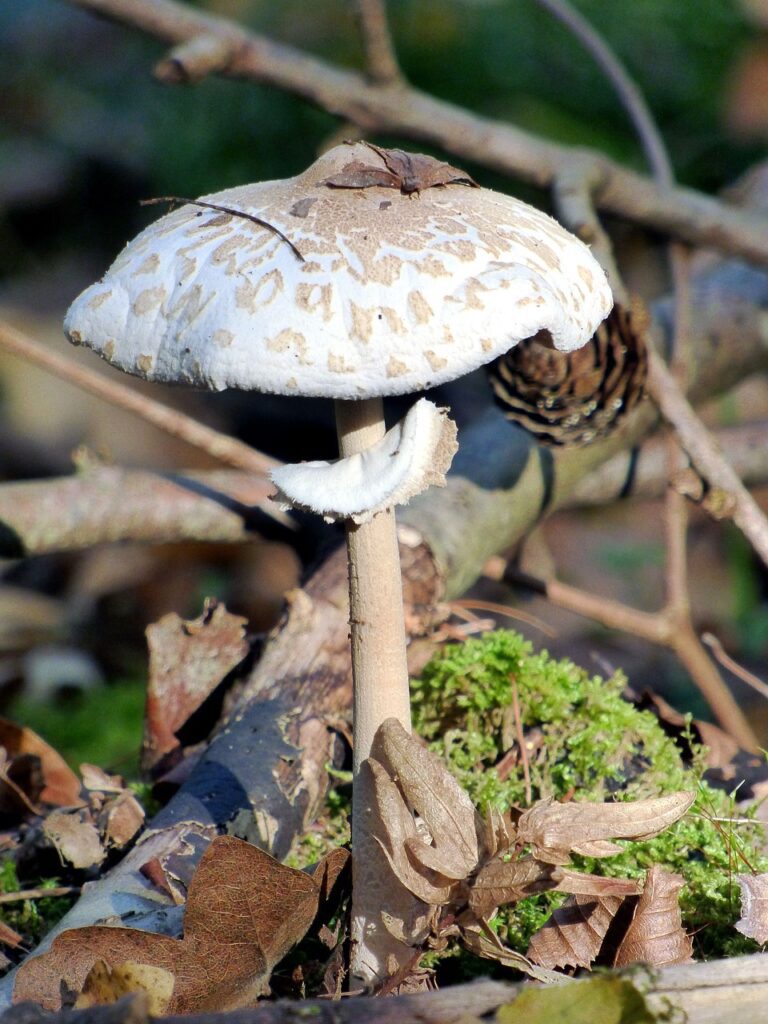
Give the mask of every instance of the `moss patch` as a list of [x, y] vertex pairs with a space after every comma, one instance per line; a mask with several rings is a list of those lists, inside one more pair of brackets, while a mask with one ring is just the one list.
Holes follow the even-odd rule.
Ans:
[[[682, 789], [699, 791], [697, 801], [684, 819], [652, 841], [623, 843], [624, 853], [601, 861], [579, 858], [576, 865], [589, 872], [639, 878], [652, 863], [683, 875], [687, 884], [680, 895], [684, 926], [694, 934], [695, 956], [703, 957], [752, 952], [758, 947], [732, 929], [739, 916], [738, 872], [768, 870], [768, 859], [761, 851], [765, 838], [763, 826], [735, 812], [732, 796], [703, 782], [701, 750], [687, 766], [677, 745], [663, 731], [653, 713], [638, 710], [621, 696], [626, 680], [620, 672], [608, 679], [591, 675], [568, 660], [554, 660], [512, 631], [499, 631], [444, 648], [412, 684], [415, 729], [426, 738], [480, 807], [491, 803], [501, 810], [525, 804], [525, 782], [519, 765], [501, 774], [496, 767], [517, 738], [512, 703], [516, 689], [523, 728], [530, 748], [529, 765], [532, 800], [548, 796], [594, 800], [647, 798]], [[502, 937], [516, 950], [524, 951], [531, 936], [565, 897], [548, 893], [503, 910], [495, 922]]]

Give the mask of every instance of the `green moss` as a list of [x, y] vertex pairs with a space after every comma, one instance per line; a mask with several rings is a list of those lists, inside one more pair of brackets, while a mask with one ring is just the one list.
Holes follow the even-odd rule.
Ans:
[[85, 761], [130, 777], [138, 776], [138, 753], [141, 743], [146, 688], [145, 681], [138, 680], [121, 682], [73, 695], [60, 702], [34, 702], [24, 698], [13, 701], [6, 716], [33, 729], [61, 754], [75, 770]]
[[[621, 697], [626, 682], [620, 672], [608, 679], [592, 676], [568, 660], [554, 660], [511, 631], [497, 631], [459, 645], [447, 645], [412, 684], [415, 729], [431, 743], [479, 806], [492, 804], [501, 810], [525, 804], [525, 781], [518, 765], [502, 779], [495, 767], [516, 740], [512, 699], [516, 688], [522, 724], [534, 746], [528, 759], [532, 800], [547, 796], [593, 800], [646, 798], [682, 789], [698, 789], [698, 799], [684, 819], [652, 841], [625, 843], [622, 855], [598, 861], [582, 859], [576, 864], [584, 870], [613, 876], [640, 877], [653, 863], [683, 875], [687, 884], [681, 895], [684, 926], [695, 935], [697, 957], [751, 952], [757, 947], [732, 929], [739, 916], [737, 873], [768, 870], [768, 859], [759, 851], [764, 840], [763, 827], [755, 822], [728, 824], [735, 815], [731, 796], [701, 781], [701, 752], [686, 766], [675, 743], [665, 734], [653, 713], [640, 711]], [[499, 913], [499, 932], [513, 948], [524, 952], [530, 938], [564, 897], [554, 894], [529, 899]]]
[[[0, 906], [0, 920], [21, 934], [23, 943], [27, 948], [36, 945], [55, 923], [62, 918], [74, 901], [74, 896], [66, 895], [19, 900]], [[16, 893], [32, 886], [41, 889], [51, 889], [61, 886], [61, 880], [54, 878], [38, 880], [22, 885], [18, 877], [14, 862], [7, 858], [0, 866], [0, 893]]]

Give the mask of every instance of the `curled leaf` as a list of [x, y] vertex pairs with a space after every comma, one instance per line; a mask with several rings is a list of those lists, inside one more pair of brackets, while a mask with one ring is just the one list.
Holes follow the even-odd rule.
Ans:
[[648, 839], [658, 834], [679, 819], [693, 803], [696, 794], [681, 791], [659, 798], [627, 802], [597, 803], [580, 802], [558, 803], [551, 799], [539, 802], [523, 814], [517, 824], [517, 840], [531, 845], [535, 856], [550, 864], [567, 864], [572, 853], [595, 857], [611, 856], [622, 851], [610, 839]]
[[741, 917], [735, 926], [740, 933], [762, 945], [768, 942], [768, 873], [753, 875], [738, 875], [741, 897]]
[[60, 1009], [62, 987], [79, 993], [94, 965], [101, 960], [112, 970], [127, 963], [150, 964], [172, 974], [175, 983], [166, 1011], [175, 1014], [228, 1009], [251, 1004], [264, 990], [272, 970], [294, 944], [302, 938], [317, 913], [323, 881], [335, 873], [318, 866], [320, 885], [307, 873], [287, 867], [253, 845], [229, 836], [215, 838], [204, 854], [189, 887], [182, 940], [123, 927], [91, 926], [60, 933], [47, 953], [27, 959], [18, 972], [13, 995], [14, 1001], [32, 1000], [47, 1009]]
[[643, 892], [639, 900], [631, 923], [618, 948], [613, 963], [617, 967], [640, 962], [659, 967], [674, 964], [692, 962], [692, 944], [690, 936], [682, 928], [678, 894], [685, 883], [682, 876], [665, 871], [656, 864], [649, 870]]
[[388, 861], [393, 872], [402, 884], [418, 899], [430, 905], [443, 905], [451, 899], [452, 881], [414, 863], [408, 856], [406, 845], [408, 841], [417, 838], [416, 825], [400, 791], [381, 764], [375, 758], [368, 758], [361, 767], [361, 773], [371, 773], [374, 811], [379, 823], [376, 838]]
[[551, 865], [545, 864], [531, 857], [525, 857], [515, 861], [504, 861], [499, 858], [495, 858], [487, 863], [478, 873], [471, 886], [468, 902], [469, 909], [479, 917], [489, 917], [499, 906], [517, 902], [527, 896], [556, 888], [558, 880], [558, 869]]
[[[406, 731], [396, 719], [387, 719], [379, 729], [374, 742], [374, 751], [398, 783], [409, 805], [414, 808], [427, 826], [436, 853], [430, 856], [430, 866], [450, 878], [463, 878], [476, 869], [479, 857], [478, 834], [482, 832], [482, 822], [468, 794], [461, 788], [440, 759]], [[417, 850], [417, 844], [411, 843], [412, 852]], [[442, 865], [441, 869], [435, 868], [438, 863]]]

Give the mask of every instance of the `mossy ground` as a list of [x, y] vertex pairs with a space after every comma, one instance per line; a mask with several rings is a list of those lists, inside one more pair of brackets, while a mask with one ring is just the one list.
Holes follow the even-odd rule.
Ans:
[[[764, 828], [735, 809], [733, 796], [702, 781], [703, 755], [689, 736], [686, 744], [695, 754], [687, 764], [681, 749], [663, 730], [654, 714], [639, 710], [622, 696], [627, 681], [620, 672], [607, 679], [591, 675], [568, 660], [555, 660], [513, 632], [501, 630], [443, 648], [411, 685], [415, 729], [443, 759], [480, 808], [492, 804], [501, 811], [526, 804], [526, 785], [520, 765], [500, 774], [496, 767], [518, 738], [513, 709], [516, 690], [522, 727], [531, 749], [529, 759], [531, 800], [548, 796], [589, 800], [649, 798], [678, 790], [697, 790], [697, 801], [685, 818], [653, 840], [624, 843], [623, 854], [600, 860], [576, 859], [576, 866], [593, 873], [640, 878], [653, 863], [683, 875], [687, 883], [680, 896], [684, 927], [693, 935], [696, 958], [708, 958], [756, 951], [757, 945], [733, 930], [740, 913], [737, 874], [768, 869]], [[547, 893], [501, 911], [492, 924], [507, 944], [524, 953], [531, 936], [566, 897]], [[316, 831], [297, 850], [294, 863], [307, 863], [331, 846], [326, 835]], [[340, 835], [339, 815], [348, 805], [335, 794], [335, 811], [328, 814], [330, 832]], [[476, 959], [471, 957], [466, 970], [476, 972]], [[464, 973], [460, 964], [452, 965], [452, 975]]]

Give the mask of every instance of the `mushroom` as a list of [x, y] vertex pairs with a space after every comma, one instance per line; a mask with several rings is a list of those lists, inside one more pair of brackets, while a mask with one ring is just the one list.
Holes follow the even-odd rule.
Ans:
[[426, 400], [417, 403], [400, 426], [385, 434], [382, 397], [417, 392], [464, 375], [541, 330], [548, 330], [556, 347], [567, 352], [587, 341], [611, 307], [606, 277], [586, 246], [541, 212], [510, 197], [477, 187], [467, 174], [431, 158], [357, 143], [335, 147], [295, 178], [233, 188], [187, 204], [161, 218], [128, 244], [102, 279], [79, 296], [66, 315], [65, 328], [72, 343], [88, 345], [116, 367], [149, 380], [187, 384], [217, 390], [235, 388], [287, 395], [324, 396], [335, 399], [341, 461], [286, 467], [273, 473], [281, 501], [347, 520], [351, 637], [354, 688], [353, 903], [353, 971], [367, 981], [384, 975], [393, 940], [381, 930], [381, 908], [394, 881], [381, 856], [371, 869], [366, 860], [376, 844], [365, 834], [368, 796], [356, 780], [380, 723], [393, 716], [411, 730], [401, 580], [393, 507], [444, 477], [456, 447], [454, 425]]

